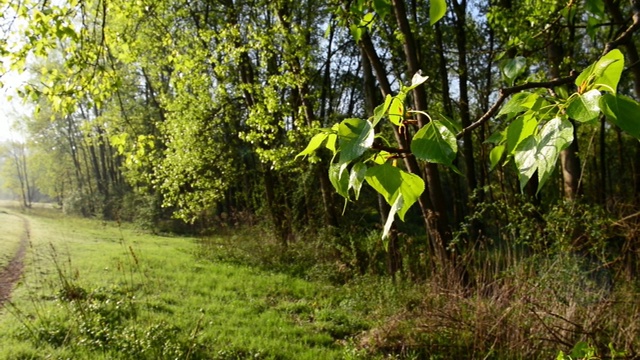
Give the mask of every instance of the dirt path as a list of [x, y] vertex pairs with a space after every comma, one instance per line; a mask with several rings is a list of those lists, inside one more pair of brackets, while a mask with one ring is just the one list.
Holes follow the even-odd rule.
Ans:
[[15, 284], [20, 278], [24, 264], [23, 261], [27, 249], [29, 244], [30, 236], [30, 231], [28, 219], [20, 216], [16, 216], [23, 221], [24, 229], [20, 242], [18, 250], [9, 263], [2, 269], [0, 269], [0, 308], [2, 308], [4, 303], [5, 302], [10, 299], [11, 292]]

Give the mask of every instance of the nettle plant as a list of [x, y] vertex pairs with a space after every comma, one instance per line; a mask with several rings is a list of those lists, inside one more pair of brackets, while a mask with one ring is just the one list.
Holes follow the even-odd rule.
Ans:
[[[336, 191], [348, 201], [359, 197], [362, 186], [365, 182], [384, 197], [391, 209], [383, 231], [383, 238], [387, 237], [396, 215], [403, 221], [407, 212], [425, 190], [425, 184], [421, 176], [405, 171], [398, 166], [397, 159], [402, 156], [413, 156], [422, 161], [440, 164], [460, 173], [453, 164], [458, 152], [458, 140], [464, 132], [472, 130], [492, 116], [484, 116], [468, 128], [462, 130], [454, 123], [441, 116], [436, 120], [424, 112], [407, 109], [405, 101], [410, 91], [429, 79], [419, 73], [414, 75], [409, 86], [402, 86], [396, 96], [387, 95], [384, 102], [376, 108], [373, 116], [369, 119], [349, 118], [328, 128], [324, 128], [311, 139], [307, 147], [296, 156], [301, 157], [312, 155], [323, 146], [333, 153], [328, 175]], [[560, 153], [574, 141], [574, 126], [570, 120], [593, 125], [603, 113], [609, 121], [634, 137], [640, 138], [640, 104], [632, 99], [615, 93], [625, 63], [620, 50], [613, 50], [588, 67], [580, 75], [545, 83], [528, 83], [503, 90], [497, 103], [498, 107], [507, 94], [514, 94], [496, 115], [506, 117], [507, 126], [490, 137], [487, 142], [495, 145], [490, 154], [491, 167], [512, 162], [516, 165], [522, 189], [536, 173], [540, 189], [549, 178], [555, 168]], [[402, 133], [407, 133], [409, 125], [418, 124], [414, 118], [419, 112], [431, 120], [417, 131], [410, 140], [410, 149], [397, 149], [379, 144], [389, 142], [379, 131], [377, 125], [385, 118]], [[506, 77], [517, 75], [524, 62], [505, 62]], [[561, 87], [553, 87], [575, 81], [577, 91], [570, 95]], [[515, 69], [507, 68], [516, 65]]]

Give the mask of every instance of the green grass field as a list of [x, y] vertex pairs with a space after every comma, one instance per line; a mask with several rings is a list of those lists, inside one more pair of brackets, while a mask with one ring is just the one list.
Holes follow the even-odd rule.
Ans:
[[0, 209], [0, 268], [3, 268], [15, 254], [18, 248], [22, 234], [24, 230], [23, 221], [16, 215], [5, 210]]
[[[12, 302], [0, 311], [0, 359], [41, 359], [58, 358], [87, 359], [328, 359], [349, 357], [347, 336], [368, 326], [349, 307], [339, 291], [326, 284], [309, 282], [285, 275], [227, 263], [204, 260], [197, 256], [198, 246], [194, 238], [150, 236], [125, 225], [65, 217], [50, 210], [39, 209], [27, 214], [31, 229], [31, 247], [27, 255], [25, 273], [13, 294]], [[23, 226], [14, 226], [15, 218], [3, 213], [0, 217], [3, 228], [3, 253], [14, 248]]]

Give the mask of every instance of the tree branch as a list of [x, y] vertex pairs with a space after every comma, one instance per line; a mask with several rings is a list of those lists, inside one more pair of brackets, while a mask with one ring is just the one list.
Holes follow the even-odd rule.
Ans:
[[616, 39], [612, 41], [607, 43], [603, 52], [603, 55], [607, 53], [621, 45], [626, 44], [631, 40], [633, 33], [640, 29], [640, 11], [636, 8], [632, 17], [633, 21], [631, 25], [619, 35]]
[[507, 88], [500, 89], [499, 93], [500, 95], [492, 107], [477, 120], [473, 123], [459, 132], [456, 136], [457, 140], [461, 138], [467, 133], [477, 128], [487, 121], [496, 114], [505, 100], [511, 95], [528, 89], [541, 88], [550, 88], [571, 83], [577, 78], [578, 73], [573, 70], [569, 76], [545, 82], [530, 82]]
[[379, 143], [376, 143], [372, 144], [371, 149], [389, 152], [389, 153], [400, 154], [411, 154], [411, 150], [409, 149], [402, 148], [398, 148], [387, 146]]

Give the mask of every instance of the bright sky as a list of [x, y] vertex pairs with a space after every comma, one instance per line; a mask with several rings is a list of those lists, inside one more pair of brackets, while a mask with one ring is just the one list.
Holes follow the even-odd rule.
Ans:
[[[27, 75], [21, 75], [11, 72], [10, 72], [1, 77], [0, 81], [4, 84], [4, 88], [0, 89], [0, 142], [11, 139], [22, 138], [22, 135], [11, 128], [14, 121], [21, 116], [28, 114], [27, 109], [20, 98], [16, 95], [15, 90], [17, 88], [25, 81]], [[9, 100], [12, 96], [13, 98]]]

